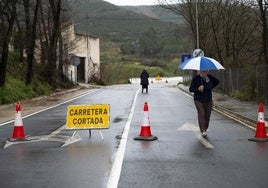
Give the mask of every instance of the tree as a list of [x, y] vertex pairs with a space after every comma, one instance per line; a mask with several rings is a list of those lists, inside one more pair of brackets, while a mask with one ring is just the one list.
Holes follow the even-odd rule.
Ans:
[[63, 58], [64, 52], [63, 53], [64, 48], [61, 28], [64, 24], [62, 24], [62, 11], [67, 11], [62, 7], [65, 1], [59, 0], [46, 0], [46, 4], [41, 7], [40, 8], [38, 27], [39, 34], [38, 38], [39, 40], [38, 44], [40, 49], [40, 54], [41, 60], [40, 58], [41, 63], [45, 65], [45, 68], [42, 74], [45, 79], [53, 86], [57, 82], [55, 82], [58, 75], [57, 73], [59, 69], [62, 76], [62, 66], [64, 62]]
[[262, 28], [262, 42], [263, 52], [263, 56], [265, 60], [265, 64], [268, 64], [268, 39], [267, 34], [268, 36], [267, 19], [267, 15], [268, 1], [264, 0], [257, 0], [257, 3], [259, 8], [259, 12]]
[[61, 24], [60, 25], [61, 6], [61, 0], [49, 0], [49, 6], [50, 4], [52, 22], [51, 27], [51, 32], [49, 35], [49, 43], [50, 41], [48, 48], [49, 49], [48, 54], [49, 54], [48, 59], [47, 69], [48, 73], [48, 80], [50, 84], [54, 84], [55, 78], [54, 79], [55, 74], [57, 57], [57, 52], [58, 42], [60, 34], [60, 30]]
[[[40, 5], [40, 0], [36, 0], [34, 8], [32, 12], [30, 10], [31, 6], [30, 4], [30, 0], [23, 0], [24, 9], [25, 15], [26, 35], [26, 44], [27, 64], [26, 83], [25, 81], [26, 85], [29, 85], [31, 83], [33, 74], [32, 71], [33, 67], [34, 55], [35, 50], [36, 34], [37, 20], [38, 16], [38, 12]], [[32, 14], [33, 18], [31, 20], [31, 16]]]
[[160, 37], [158, 37], [157, 31], [152, 27], [150, 27], [146, 32], [142, 33], [142, 34], [139, 40], [140, 52], [142, 56], [148, 57], [156, 55], [160, 53], [161, 52], [161, 48]]
[[16, 15], [16, 8], [17, 0], [1, 0], [0, 3], [0, 14], [1, 18], [0, 33], [0, 59], [0, 83], [0, 87], [3, 87], [5, 84], [6, 76], [7, 62], [8, 58], [9, 46], [10, 40], [12, 36], [13, 26], [15, 21]]
[[[205, 56], [213, 56], [220, 60], [221, 63], [225, 65], [239, 66], [243, 66], [243, 64], [252, 63], [253, 60], [257, 64], [256, 57], [261, 53], [258, 42], [260, 38], [259, 30], [260, 26], [254, 17], [254, 9], [248, 1], [230, 0], [178, 0], [174, 3], [170, 4], [168, 0], [158, 0], [162, 3], [160, 6], [183, 16], [185, 19], [186, 28], [191, 32], [191, 36], [196, 39], [197, 32], [199, 33], [200, 48], [205, 51]], [[197, 22], [199, 30], [197, 31], [196, 27]], [[198, 11], [198, 17], [195, 15]], [[196, 20], [198, 18], [198, 23]]]
[[[213, 55], [217, 57], [223, 65], [242, 66], [247, 62], [249, 57], [249, 51], [253, 51], [256, 46], [254, 43], [256, 43], [253, 39], [253, 33], [256, 33], [256, 28], [258, 28], [258, 25], [252, 15], [253, 11], [251, 7], [246, 4], [239, 1], [227, 1], [220, 0], [216, 1], [210, 1], [206, 3], [202, 8], [203, 15], [203, 21], [205, 17], [207, 23], [203, 22], [203, 27], [207, 27], [206, 34], [204, 38], [202, 35], [202, 44], [208, 56]], [[251, 57], [255, 54], [250, 54]]]

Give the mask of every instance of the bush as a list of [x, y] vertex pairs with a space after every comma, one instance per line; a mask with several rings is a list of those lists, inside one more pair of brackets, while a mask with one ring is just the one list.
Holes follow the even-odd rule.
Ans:
[[32, 86], [36, 96], [44, 95], [48, 95], [50, 93], [51, 87], [48, 83], [44, 82], [44, 83], [38, 80], [34, 80], [32, 84]]
[[233, 96], [239, 99], [246, 100], [244, 101], [249, 101], [254, 100], [256, 95], [255, 94], [254, 89], [252, 89], [252, 88], [248, 86], [245, 86], [243, 87], [239, 90], [234, 91]]
[[5, 86], [0, 89], [0, 104], [4, 104], [13, 103], [20, 100], [24, 100], [28, 99], [42, 95], [48, 95], [50, 92], [51, 88], [49, 84], [45, 82], [37, 81], [39, 80], [34, 80], [32, 84], [27, 86], [26, 86], [24, 82], [12, 77], [9, 75], [7, 78]]
[[31, 87], [32, 86], [25, 86], [24, 82], [21, 81], [11, 77], [7, 77], [7, 81], [6, 82], [5, 87], [1, 88], [0, 98], [1, 98], [0, 104], [12, 103], [19, 100], [23, 100], [34, 97], [36, 95]]

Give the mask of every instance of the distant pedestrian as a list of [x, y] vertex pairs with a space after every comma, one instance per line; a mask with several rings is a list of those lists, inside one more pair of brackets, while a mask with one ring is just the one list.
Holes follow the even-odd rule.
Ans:
[[142, 73], [140, 75], [140, 85], [142, 85], [142, 92], [143, 94], [143, 90], [146, 89], [146, 93], [148, 93], [149, 78], [149, 75], [147, 71], [145, 70], [147, 69], [143, 69]]
[[200, 71], [200, 74], [196, 75], [192, 80], [189, 89], [190, 92], [194, 92], [194, 103], [196, 107], [198, 115], [198, 121], [200, 130], [203, 137], [207, 137], [207, 130], [209, 126], [210, 117], [213, 103], [212, 98], [212, 89], [216, 87], [219, 83], [219, 80], [210, 74], [209, 75], [207, 70]]

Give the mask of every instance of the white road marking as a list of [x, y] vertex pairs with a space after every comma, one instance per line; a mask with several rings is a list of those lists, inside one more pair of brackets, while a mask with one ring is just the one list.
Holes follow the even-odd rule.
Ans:
[[124, 129], [120, 143], [117, 151], [115, 155], [115, 159], [114, 160], [109, 178], [107, 185], [107, 188], [117, 188], [121, 172], [124, 155], [127, 142], [128, 135], [130, 127], [130, 124], [132, 120], [134, 112], [134, 109], [139, 91], [138, 89], [137, 91], [134, 98], [129, 116], [125, 126]]
[[199, 131], [199, 128], [196, 126], [189, 123], [186, 123], [182, 125], [182, 126], [177, 129], [177, 130], [182, 131], [191, 131], [195, 132]]
[[[77, 134], [73, 137], [70, 138], [69, 136], [57, 135], [67, 126], [63, 125], [63, 126], [56, 130], [51, 133], [52, 134], [46, 135], [36, 136], [30, 137], [26, 136], [26, 140], [24, 141], [15, 141], [15, 142], [7, 140], [4, 146], [4, 148], [6, 148], [10, 146], [15, 144], [26, 143], [41, 141], [56, 141], [65, 143], [60, 147], [63, 147], [71, 144], [81, 140], [81, 137]], [[81, 95], [68, 100], [58, 104], [35, 112], [22, 117], [22, 119], [29, 117], [42, 112], [56, 107], [74, 100], [82, 97], [91, 93], [98, 91], [98, 88], [97, 90], [93, 90]], [[14, 122], [14, 120], [6, 122], [0, 124], [0, 126], [2, 126], [6, 124]]]
[[76, 131], [75, 135], [68, 139], [61, 147], [64, 147], [68, 145], [72, 144], [81, 140], [82, 140], [82, 139], [78, 133]]
[[197, 138], [204, 146], [205, 147], [209, 149], [213, 149], [214, 147], [209, 141], [201, 136], [200, 132], [198, 127], [189, 123], [185, 123], [185, 124], [178, 128], [177, 130], [180, 131], [191, 131], [195, 133], [195, 135]]
[[215, 147], [209, 142], [208, 141], [208, 140], [202, 137], [201, 134], [196, 132], [195, 135], [204, 146], [209, 149], [213, 149]]
[[42, 141], [50, 141], [61, 142], [64, 144], [60, 147], [64, 147], [68, 145], [72, 144], [81, 140], [83, 139], [76, 133], [75, 136], [58, 135], [64, 128], [65, 130], [66, 125], [63, 125], [58, 129], [54, 131], [50, 134], [48, 135], [32, 136], [26, 136], [26, 140], [24, 141], [11, 141], [7, 140], [4, 146], [4, 148], [6, 148], [10, 146], [15, 144], [28, 143]]

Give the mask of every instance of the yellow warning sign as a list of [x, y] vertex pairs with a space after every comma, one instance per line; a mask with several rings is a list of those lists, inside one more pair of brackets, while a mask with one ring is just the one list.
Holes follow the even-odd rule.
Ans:
[[110, 112], [109, 105], [107, 104], [94, 104], [90, 105], [74, 105], [68, 106], [67, 114], [67, 118], [66, 129], [105, 129], [109, 128], [109, 118]]

